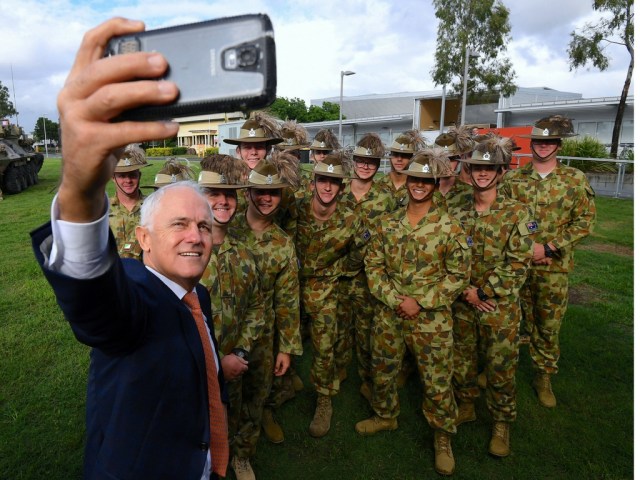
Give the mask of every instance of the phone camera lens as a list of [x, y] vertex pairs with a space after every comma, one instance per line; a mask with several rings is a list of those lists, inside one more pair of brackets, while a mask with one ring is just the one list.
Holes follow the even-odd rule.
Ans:
[[258, 49], [254, 46], [246, 46], [238, 49], [238, 67], [248, 67], [253, 66], [257, 63], [258, 57]]

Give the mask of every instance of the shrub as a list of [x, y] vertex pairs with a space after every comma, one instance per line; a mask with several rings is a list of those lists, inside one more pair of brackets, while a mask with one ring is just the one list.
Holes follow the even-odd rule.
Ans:
[[[558, 155], [561, 156], [590, 158], [609, 158], [609, 154], [607, 148], [596, 139], [589, 136], [585, 136], [578, 139], [564, 139]], [[617, 172], [617, 167], [615, 163], [607, 162], [582, 161], [578, 160], [570, 160], [570, 165], [585, 172], [604, 173], [613, 173]]]
[[210, 155], [214, 155], [219, 153], [219, 149], [220, 148], [216, 147], [205, 148], [204, 155], [205, 157]]
[[173, 150], [175, 150], [171, 147], [156, 147], [154, 148], [148, 148], [146, 151], [146, 155], [149, 157], [153, 157], [170, 156], [173, 154]]
[[183, 146], [181, 147], [173, 147], [172, 150], [172, 155], [186, 155], [187, 153], [188, 148]]

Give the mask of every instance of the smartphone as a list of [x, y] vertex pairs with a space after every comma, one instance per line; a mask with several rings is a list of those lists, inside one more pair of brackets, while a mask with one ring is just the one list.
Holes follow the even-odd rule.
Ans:
[[161, 120], [189, 116], [264, 108], [275, 100], [277, 82], [275, 44], [272, 23], [266, 14], [250, 14], [211, 20], [114, 37], [109, 42], [104, 56], [108, 56], [143, 51], [160, 53], [167, 59], [169, 66], [162, 79], [175, 82], [180, 92], [178, 98], [172, 104], [144, 106], [126, 111], [114, 120]]

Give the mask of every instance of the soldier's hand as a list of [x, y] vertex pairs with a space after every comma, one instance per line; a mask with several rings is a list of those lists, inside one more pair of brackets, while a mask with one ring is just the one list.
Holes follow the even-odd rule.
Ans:
[[547, 260], [551, 260], [545, 256], [545, 254], [544, 245], [539, 243], [534, 243], [533, 252], [533, 256], [532, 260], [534, 264], [547, 264], [545, 263], [538, 263]]
[[248, 361], [234, 354], [229, 354], [222, 357], [221, 364], [225, 380], [230, 381], [236, 380], [244, 374], [248, 369]]
[[473, 286], [470, 286], [465, 289], [461, 295], [464, 301], [465, 301], [478, 310], [484, 312], [491, 312], [495, 311], [495, 304], [490, 300], [482, 301], [478, 296], [477, 291], [477, 287]]
[[285, 353], [279, 352], [276, 357], [274, 368], [274, 376], [280, 376], [284, 375], [290, 366], [291, 360], [289, 354]]
[[398, 295], [397, 298], [401, 300], [401, 302], [396, 309], [396, 313], [404, 319], [412, 319], [418, 316], [421, 310], [421, 308], [417, 301], [411, 297], [402, 295]]
[[58, 200], [61, 220], [86, 223], [95, 220], [104, 214], [104, 198], [105, 186], [111, 177], [116, 163], [115, 153], [120, 148], [128, 144], [174, 136], [178, 129], [178, 124], [162, 122], [110, 122], [120, 113], [131, 108], [148, 104], [165, 104], [176, 98], [178, 90], [173, 82], [151, 80], [162, 75], [168, 66], [166, 60], [157, 53], [134, 53], [104, 58], [105, 45], [112, 36], [144, 31], [144, 23], [114, 17], [86, 33], [66, 82], [57, 99], [62, 138], [63, 171]]

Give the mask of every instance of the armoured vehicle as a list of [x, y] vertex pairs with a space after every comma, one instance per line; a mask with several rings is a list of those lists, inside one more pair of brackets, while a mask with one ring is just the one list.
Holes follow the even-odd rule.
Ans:
[[38, 173], [43, 165], [44, 157], [42, 154], [34, 152], [32, 145], [33, 142], [26, 137], [22, 128], [15, 125], [10, 124], [8, 120], [2, 120], [0, 128], [0, 187], [3, 193], [10, 194], [16, 194], [30, 186], [38, 182]]

